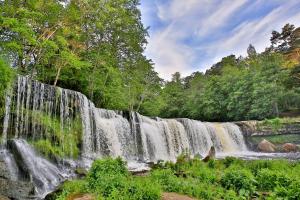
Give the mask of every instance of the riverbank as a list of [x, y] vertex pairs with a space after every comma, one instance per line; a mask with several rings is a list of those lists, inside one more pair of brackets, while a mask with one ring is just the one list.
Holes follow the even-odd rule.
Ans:
[[300, 163], [283, 160], [265, 160], [247, 161], [229, 157], [222, 160], [211, 160], [206, 163], [197, 159], [189, 159], [184, 156], [180, 156], [175, 164], [168, 162], [163, 164], [155, 165], [148, 175], [140, 177], [130, 175], [126, 170], [124, 163], [119, 160], [106, 159], [101, 161], [96, 161], [90, 171], [87, 177], [82, 179], [65, 183], [61, 191], [53, 195], [50, 199], [72, 199], [71, 197], [77, 194], [87, 194], [94, 199], [150, 199], [162, 199], [164, 192], [176, 193], [189, 196], [191, 198], [212, 200], [217, 199], [264, 198], [271, 198], [275, 199], [282, 198], [291, 198], [296, 199], [300, 198], [300, 187], [299, 177]]

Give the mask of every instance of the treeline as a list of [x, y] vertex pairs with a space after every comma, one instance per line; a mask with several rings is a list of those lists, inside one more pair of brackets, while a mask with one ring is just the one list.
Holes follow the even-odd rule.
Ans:
[[[288, 24], [279, 32], [273, 31], [271, 40], [272, 44], [265, 52], [258, 54], [251, 44], [248, 49], [248, 57], [243, 58], [232, 55], [224, 58], [205, 73], [195, 72], [190, 76], [182, 78], [179, 73], [174, 73], [172, 81], [163, 81], [154, 70], [152, 61], [146, 58], [143, 53], [146, 45], [148, 33], [141, 21], [141, 14], [138, 6], [140, 0], [45, 0], [2, 0], [0, 4], [0, 56], [2, 57], [0, 70], [12, 77], [5, 67], [4, 61], [11, 66], [15, 72], [26, 75], [46, 83], [82, 92], [99, 107], [110, 109], [137, 111], [145, 115], [167, 117], [186, 117], [203, 120], [216, 121], [251, 119], [261, 119], [276, 116], [285, 111], [296, 110], [300, 108], [299, 88], [300, 84], [299, 49], [299, 30]], [[6, 85], [9, 79], [4, 79]]]
[[279, 116], [283, 112], [297, 112], [300, 107], [300, 28], [296, 28], [292, 25], [288, 24], [283, 27], [281, 32], [273, 31], [272, 36], [270, 40], [272, 45], [259, 55], [251, 44], [247, 50], [249, 56], [236, 58], [236, 56], [232, 55], [225, 57], [219, 62], [211, 67], [206, 73], [196, 72], [186, 78], [181, 78], [179, 73], [174, 73], [172, 81], [166, 83], [163, 91], [163, 95], [166, 105], [162, 110], [162, 116], [167, 117], [187, 117], [197, 119], [213, 121], [245, 120], [252, 119], [261, 119]]
[[0, 55], [19, 73], [30, 76], [43, 82], [79, 91], [85, 94], [99, 107], [124, 110], [139, 110], [159, 94], [155, 91], [161, 87], [161, 80], [153, 69], [153, 64], [143, 54], [146, 43], [147, 30], [141, 22], [141, 14], [138, 8], [139, 0], [88, 0], [84, 1], [78, 0], [2, 0], [0, 4]]

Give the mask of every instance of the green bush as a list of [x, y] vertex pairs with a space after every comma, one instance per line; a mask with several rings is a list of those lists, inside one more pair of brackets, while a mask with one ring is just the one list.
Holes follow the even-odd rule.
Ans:
[[178, 179], [174, 174], [174, 172], [170, 169], [166, 169], [164, 170], [156, 170], [151, 173], [151, 179], [155, 182], [156, 182], [161, 185], [163, 190], [165, 191], [172, 192], [178, 192], [180, 189], [180, 185]]
[[227, 168], [234, 164], [239, 164], [240, 166], [241, 162], [240, 163], [241, 160], [234, 157], [231, 157], [230, 156], [226, 157], [223, 161], [222, 159], [222, 162], [225, 166]]
[[84, 180], [74, 180], [72, 181], [68, 181], [63, 184], [63, 192], [56, 196], [56, 199], [59, 200], [64, 200], [66, 199], [68, 195], [72, 194], [83, 193], [87, 192], [87, 182]]
[[242, 196], [251, 196], [255, 189], [255, 182], [254, 178], [250, 172], [245, 170], [241, 170], [235, 171], [231, 170], [226, 172], [225, 173], [221, 178], [220, 182], [223, 188], [224, 187], [226, 189], [232, 189]]
[[[120, 187], [116, 184], [120, 184], [121, 187], [121, 183], [123, 180], [128, 174], [127, 168], [126, 167], [126, 163], [120, 158], [114, 159], [110, 158], [106, 158], [106, 159], [94, 161], [90, 170], [88, 174], [87, 180], [91, 189], [95, 189], [99, 187], [104, 187], [104, 185], [106, 181], [111, 182], [115, 182], [117, 183], [112, 183], [111, 187]], [[106, 186], [109, 187], [111, 186]]]
[[272, 131], [276, 132], [283, 127], [283, 121], [279, 118], [276, 118], [272, 119], [266, 119], [263, 121], [262, 121], [260, 125], [263, 126], [267, 126], [267, 127], [272, 129]]
[[272, 162], [267, 160], [254, 160], [256, 161], [251, 161], [247, 163], [248, 170], [249, 169], [250, 169], [252, 173], [256, 176], [258, 172], [262, 169], [271, 169], [272, 165]]
[[291, 162], [280, 160], [273, 160], [245, 161], [234, 158], [227, 158], [223, 160], [215, 160], [212, 167], [210, 163], [205, 163], [199, 160], [187, 160], [176, 164], [166, 163], [152, 170], [149, 176], [143, 177], [139, 177], [131, 176], [128, 172], [123, 161], [119, 158], [117, 159], [107, 158], [103, 160], [98, 160], [94, 162], [90, 170], [86, 179], [80, 184], [76, 183], [70, 185], [66, 184], [64, 189], [59, 197], [63, 197], [68, 198], [70, 194], [74, 194], [85, 192], [90, 193], [98, 199], [125, 200], [152, 200], [160, 198], [161, 191], [174, 192], [202, 199], [212, 200], [217, 199], [233, 200], [240, 199], [299, 199], [300, 195], [299, 171], [300, 167], [300, 162]]
[[272, 191], [276, 186], [280, 186], [287, 187], [291, 184], [291, 179], [286, 176], [287, 175], [280, 173], [282, 172], [274, 171], [274, 170], [272, 171], [268, 169], [263, 169], [259, 171], [256, 178], [257, 182], [258, 189], [259, 189], [262, 191]]
[[108, 199], [113, 199], [117, 200], [121, 199], [126, 200], [155, 200], [160, 199], [161, 194], [160, 190], [160, 186], [148, 180], [143, 180], [135, 179], [137, 180], [132, 180], [128, 182], [123, 190], [120, 190], [115, 188], [110, 194], [107, 198]]
[[287, 187], [279, 186], [275, 188], [275, 194], [273, 195], [274, 199], [282, 199], [295, 200], [299, 200], [300, 198], [300, 181], [298, 180], [292, 182], [289, 187]]

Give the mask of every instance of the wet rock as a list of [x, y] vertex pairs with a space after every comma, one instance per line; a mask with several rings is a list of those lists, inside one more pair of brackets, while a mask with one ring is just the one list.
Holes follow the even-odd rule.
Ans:
[[216, 154], [215, 150], [216, 149], [212, 146], [209, 151], [207, 155], [203, 160], [204, 162], [208, 162], [210, 160], [215, 158], [215, 152]]
[[12, 181], [8, 179], [0, 178], [0, 194], [5, 196], [11, 199], [20, 200], [24, 200], [35, 199], [35, 195], [34, 197], [35, 190], [33, 184], [28, 182], [16, 181]]
[[84, 168], [77, 168], [76, 167], [75, 172], [79, 177], [84, 177], [88, 175], [88, 171]]
[[285, 152], [294, 152], [298, 151], [298, 148], [296, 144], [288, 143], [286, 143], [282, 145], [282, 150]]
[[265, 139], [263, 139], [258, 145], [258, 150], [262, 152], [266, 152], [268, 153], [275, 152], [276, 147], [275, 146], [275, 145]]

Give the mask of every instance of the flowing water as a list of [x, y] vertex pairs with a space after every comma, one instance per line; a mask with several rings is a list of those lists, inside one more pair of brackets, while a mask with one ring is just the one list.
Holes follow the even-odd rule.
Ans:
[[[124, 112], [108, 110], [98, 108], [81, 93], [44, 84], [23, 76], [18, 76], [15, 87], [7, 94], [2, 139], [4, 146], [14, 138], [14, 148], [18, 148], [31, 179], [37, 186], [38, 193], [43, 193], [51, 189], [63, 180], [62, 169], [37, 155], [26, 141], [48, 140], [56, 144], [62, 144], [62, 150], [69, 149], [66, 145], [80, 127], [80, 141], [76, 144], [79, 149], [79, 159], [88, 161], [106, 156], [121, 156], [130, 163], [144, 163], [149, 161], [168, 160], [174, 161], [178, 155], [187, 152], [193, 155], [206, 155], [211, 146], [215, 147], [217, 154], [243, 152], [247, 150], [243, 136], [238, 126], [233, 123], [210, 123], [187, 119], [172, 119], [150, 118], [135, 112]], [[18, 170], [12, 155], [8, 152], [6, 162]], [[76, 154], [71, 151], [71, 155]], [[12, 170], [12, 174], [17, 173]]]

